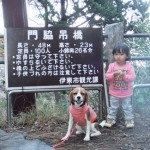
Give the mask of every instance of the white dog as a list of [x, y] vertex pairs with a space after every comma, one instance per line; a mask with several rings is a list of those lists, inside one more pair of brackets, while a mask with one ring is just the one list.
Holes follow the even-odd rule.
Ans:
[[89, 141], [90, 139], [90, 137], [98, 136], [101, 135], [100, 128], [102, 128], [104, 125], [104, 123], [100, 124], [98, 124], [97, 120], [97, 116], [94, 110], [89, 106], [87, 102], [88, 98], [88, 93], [84, 88], [80, 87], [76, 87], [71, 91], [69, 95], [70, 101], [69, 114], [69, 118], [68, 129], [66, 134], [65, 137], [62, 138], [62, 140], [66, 140], [69, 136], [70, 135], [73, 124], [73, 120], [74, 121], [77, 123], [76, 130], [76, 134], [86, 133], [85, 134], [84, 142], [85, 141]]

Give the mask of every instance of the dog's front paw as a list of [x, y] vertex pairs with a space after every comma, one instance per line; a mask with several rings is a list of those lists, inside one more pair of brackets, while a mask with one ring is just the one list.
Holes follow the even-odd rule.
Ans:
[[90, 141], [90, 137], [86, 136], [84, 139], [84, 141]]
[[77, 130], [76, 133], [78, 135], [82, 134], [84, 132], [80, 131]]
[[63, 141], [68, 139], [68, 135], [67, 135], [61, 139]]
[[86, 132], [79, 130], [78, 130], [77, 129], [76, 134], [79, 135]]
[[101, 135], [101, 132], [99, 131], [96, 132], [91, 134], [91, 137], [93, 137]]

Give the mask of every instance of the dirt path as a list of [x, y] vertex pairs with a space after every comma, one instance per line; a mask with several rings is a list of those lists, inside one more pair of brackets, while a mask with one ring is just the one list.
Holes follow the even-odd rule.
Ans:
[[[124, 122], [120, 122], [115, 126], [110, 129], [104, 127], [101, 131], [102, 135], [98, 137], [93, 137], [90, 142], [85, 142], [83, 141], [84, 135], [77, 135], [73, 134], [68, 141], [56, 148], [56, 150], [149, 150], [150, 148], [150, 116], [149, 118], [150, 112], [150, 102], [148, 101], [144, 104], [139, 104], [134, 106], [135, 112], [135, 127], [132, 129], [126, 129], [124, 125]], [[29, 139], [40, 139], [45, 142], [49, 145], [51, 146], [59, 142], [62, 137], [64, 136], [67, 129], [67, 124], [64, 123], [54, 122], [52, 123], [51, 123], [44, 129], [42, 131], [32, 132], [26, 137]]]

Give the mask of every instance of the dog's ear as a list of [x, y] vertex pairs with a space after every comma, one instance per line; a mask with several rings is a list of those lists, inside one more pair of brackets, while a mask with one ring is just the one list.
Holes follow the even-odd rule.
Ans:
[[85, 91], [85, 100], [87, 103], [89, 96], [88, 91], [86, 89]]
[[69, 102], [70, 104], [74, 104], [73, 97], [73, 91], [70, 91], [69, 96]]

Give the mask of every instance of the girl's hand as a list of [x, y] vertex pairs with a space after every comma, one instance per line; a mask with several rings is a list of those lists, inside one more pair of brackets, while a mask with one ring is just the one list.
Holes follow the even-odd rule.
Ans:
[[126, 72], [122, 72], [121, 75], [123, 78], [126, 74]]
[[116, 77], [120, 75], [120, 73], [118, 72], [114, 72], [113, 76]]
[[120, 76], [124, 77], [126, 73], [127, 72], [124, 72], [120, 70], [119, 70], [115, 72], [114, 72], [113, 76], [115, 77]]

